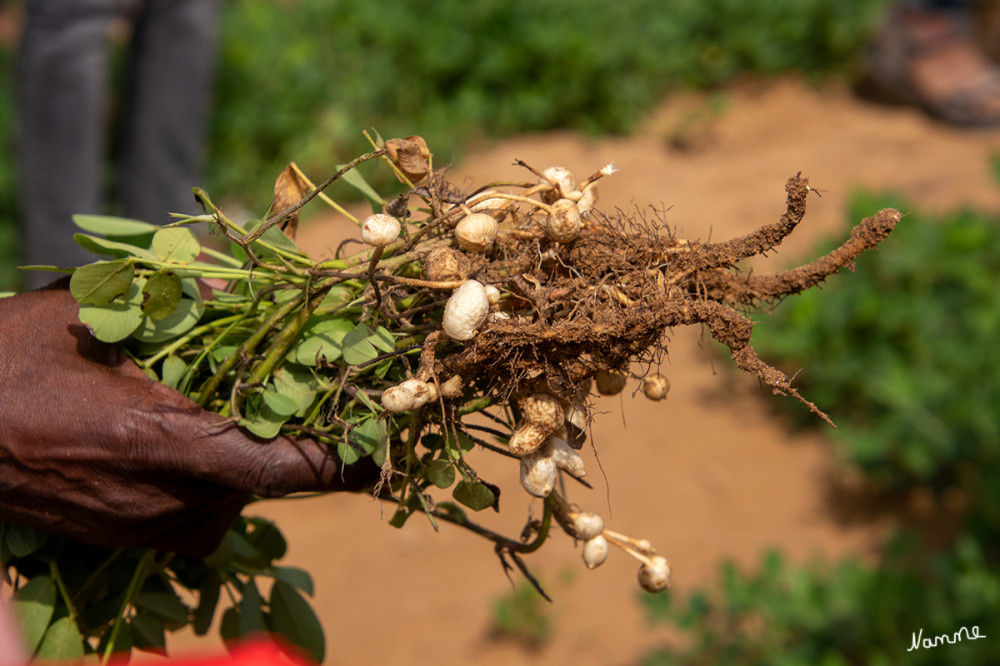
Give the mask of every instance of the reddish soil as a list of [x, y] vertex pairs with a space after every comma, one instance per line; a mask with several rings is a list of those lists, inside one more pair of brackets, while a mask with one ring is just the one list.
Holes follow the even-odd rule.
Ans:
[[[993, 209], [1000, 207], [1000, 192], [989, 174], [989, 158], [1000, 149], [1000, 131], [966, 131], [943, 126], [910, 109], [870, 106], [839, 87], [812, 89], [794, 81], [742, 86], [728, 91], [721, 114], [702, 96], [678, 97], [664, 105], [635, 136], [591, 140], [569, 132], [527, 136], [483, 148], [468, 156], [452, 175], [459, 185], [522, 175], [512, 162], [519, 158], [539, 168], [559, 164], [584, 175], [613, 160], [621, 171], [601, 183], [601, 206], [668, 205], [668, 221], [683, 237], [719, 240], [745, 234], [783, 214], [785, 180], [800, 170], [823, 195], [811, 198], [804, 222], [769, 260], [754, 269], [776, 271], [802, 258], [819, 238], [843, 230], [846, 200], [856, 187], [899, 192], [916, 208], [941, 211], [964, 204]], [[586, 453], [594, 490], [574, 493], [573, 500], [603, 515], [611, 529], [648, 539], [672, 562], [674, 589], [681, 593], [712, 582], [719, 562], [726, 557], [751, 566], [765, 548], [780, 546], [794, 561], [876, 553], [891, 520], [849, 520], [829, 502], [829, 480], [835, 457], [823, 433], [792, 434], [769, 409], [775, 398], [752, 378], [729, 373], [729, 360], [710, 354], [698, 329], [674, 331], [668, 362], [661, 367], [673, 385], [667, 401], [653, 404], [641, 397], [603, 398], [593, 432], [601, 467]], [[600, 570], [586, 571], [571, 540], [559, 534], [527, 561], [554, 597], [552, 640], [536, 652], [490, 638], [492, 605], [511, 588], [488, 542], [448, 525], [436, 534], [417, 516], [400, 531], [387, 525], [392, 509], [364, 496], [331, 497], [262, 503], [247, 510], [276, 520], [290, 542], [286, 563], [308, 569], [316, 581], [315, 606], [327, 631], [328, 664], [354, 663], [433, 664], [625, 664], [667, 638], [664, 629], [646, 624], [639, 601], [635, 562], [616, 550]], [[478, 516], [484, 523], [516, 534], [532, 504], [517, 486], [517, 466], [483, 452], [472, 462], [484, 477], [506, 488], [504, 516]], [[299, 242], [317, 256], [329, 251], [351, 227], [325, 221], [302, 225]], [[182, 636], [175, 642], [181, 652], [214, 650], [217, 642]], [[831, 279], [852, 280], [849, 272]]]

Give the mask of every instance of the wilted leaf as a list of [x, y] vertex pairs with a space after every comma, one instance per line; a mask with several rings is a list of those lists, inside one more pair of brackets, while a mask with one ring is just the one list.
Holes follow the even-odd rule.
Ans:
[[424, 179], [429, 172], [429, 162], [430, 154], [425, 140], [419, 136], [413, 136], [403, 139], [390, 139], [385, 142], [388, 156], [393, 163], [406, 177], [410, 182], [415, 184]]
[[81, 305], [104, 305], [127, 292], [132, 284], [135, 272], [133, 264], [129, 261], [100, 261], [85, 265], [75, 270], [70, 280], [70, 292]]
[[[300, 175], [294, 162], [288, 165], [279, 175], [275, 182], [274, 189], [274, 199], [268, 213], [268, 218], [296, 204], [306, 196], [312, 189]], [[288, 237], [295, 239], [299, 215], [297, 210], [287, 219], [279, 223], [280, 227]]]

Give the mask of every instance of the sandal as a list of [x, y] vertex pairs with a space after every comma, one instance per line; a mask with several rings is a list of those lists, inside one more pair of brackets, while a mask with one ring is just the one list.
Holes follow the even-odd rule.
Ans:
[[960, 126], [1000, 126], [1000, 69], [990, 60], [976, 42], [969, 17], [963, 12], [952, 10], [913, 10], [897, 7], [889, 13], [869, 51], [867, 77], [865, 88], [868, 96], [887, 101], [917, 106], [938, 119]]

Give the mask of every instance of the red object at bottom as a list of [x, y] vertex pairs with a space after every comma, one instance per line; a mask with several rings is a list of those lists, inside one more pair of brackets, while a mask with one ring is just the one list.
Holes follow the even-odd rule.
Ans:
[[191, 657], [171, 658], [155, 663], [173, 666], [316, 666], [314, 662], [301, 655], [289, 650], [283, 649], [280, 644], [268, 639], [253, 639], [235, 646], [231, 646], [228, 653], [210, 657]]

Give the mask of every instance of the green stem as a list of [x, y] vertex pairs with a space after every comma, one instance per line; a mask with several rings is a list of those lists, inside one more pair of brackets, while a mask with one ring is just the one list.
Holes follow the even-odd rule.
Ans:
[[214, 375], [201, 386], [198, 392], [198, 404], [204, 407], [214, 395], [222, 381], [241, 359], [253, 353], [256, 348], [270, 332], [295, 310], [301, 306], [306, 297], [305, 293], [300, 293], [275, 310], [247, 340], [231, 355], [222, 362]]
[[236, 324], [245, 319], [257, 307], [255, 302], [254, 307], [238, 314], [228, 317], [217, 319], [192, 329], [185, 334], [179, 337], [173, 342], [161, 348], [157, 353], [141, 362], [140, 367], [147, 369], [152, 367], [155, 363], [185, 346], [193, 339], [199, 336], [212, 331], [222, 325], [227, 326], [226, 330], [213, 338], [206, 348], [210, 348], [227, 332]]
[[56, 559], [50, 560], [50, 576], [55, 583], [62, 599], [68, 610], [68, 616], [71, 621], [75, 623], [77, 614], [75, 606], [62, 577]]
[[263, 382], [284, 357], [301, 329], [329, 291], [330, 287], [326, 287], [317, 290], [310, 295], [306, 303], [296, 314], [291, 323], [283, 327], [279, 334], [273, 340], [262, 361], [255, 366], [253, 373], [253, 379], [257, 382]]
[[148, 549], [141, 558], [125, 593], [115, 621], [111, 630], [105, 651], [100, 662], [102, 666], [108, 663], [112, 655], [119, 634], [126, 621], [126, 613], [134, 604], [142, 584], [148, 576], [146, 572], [155, 555], [156, 551]]
[[88, 577], [78, 589], [72, 599], [74, 603], [82, 599], [84, 592], [88, 590], [91, 585], [99, 578], [118, 557], [124, 553], [125, 548], [118, 548], [97, 567]]

